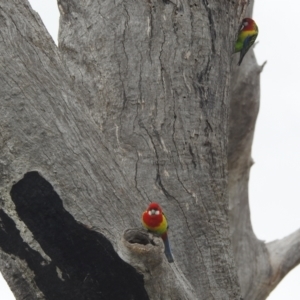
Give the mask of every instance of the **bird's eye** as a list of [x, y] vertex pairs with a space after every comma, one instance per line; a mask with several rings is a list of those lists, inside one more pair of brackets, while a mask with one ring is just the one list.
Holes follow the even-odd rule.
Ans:
[[161, 214], [160, 213], [158, 210], [154, 213], [157, 215]]

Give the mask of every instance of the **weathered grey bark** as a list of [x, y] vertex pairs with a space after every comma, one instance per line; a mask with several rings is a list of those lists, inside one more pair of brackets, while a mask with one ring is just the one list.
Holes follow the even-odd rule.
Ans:
[[[228, 183], [230, 215], [229, 216], [231, 237], [236, 264], [243, 297], [245, 299], [265, 299], [287, 273], [300, 263], [300, 237], [299, 230], [287, 237], [279, 241], [268, 243], [258, 240], [253, 232], [250, 217], [248, 190], [248, 186], [250, 169], [253, 164], [251, 153], [251, 149], [257, 115], [258, 114], [260, 93], [260, 74], [264, 66], [258, 66], [252, 49], [247, 56], [241, 67], [234, 69], [231, 83], [230, 126], [228, 161], [229, 178]], [[252, 14], [253, 2], [248, 9], [248, 15]]]
[[[0, 0], [1, 45], [0, 98], [1, 154], [0, 269], [18, 299], [68, 299], [241, 299], [237, 271], [245, 299], [262, 299], [263, 289], [270, 289], [270, 285], [260, 286], [247, 273], [257, 276], [249, 263], [256, 253], [264, 253], [266, 247], [254, 237], [251, 228], [246, 190], [257, 100], [258, 68], [246, 62], [238, 77], [234, 76], [231, 105], [230, 128], [228, 121], [232, 52], [237, 29], [246, 7], [247, 2], [209, 1], [91, 1], [59, 0], [58, 4], [61, 12], [59, 46], [55, 46], [38, 17], [24, 0], [5, 1]], [[170, 226], [169, 234], [175, 260], [173, 265], [165, 261], [160, 240], [132, 227], [140, 226], [140, 215], [151, 200], [160, 202], [167, 214]], [[287, 244], [297, 245], [297, 235], [282, 244], [274, 257], [274, 266], [280, 266]], [[244, 120], [242, 103], [249, 105], [250, 117]], [[229, 232], [228, 191], [230, 202], [231, 243]], [[229, 139], [229, 160], [227, 165], [228, 135]], [[268, 246], [269, 251], [276, 247], [275, 243]], [[239, 268], [236, 272], [233, 253]], [[289, 259], [289, 266], [298, 263]], [[237, 92], [243, 87], [245, 94]]]

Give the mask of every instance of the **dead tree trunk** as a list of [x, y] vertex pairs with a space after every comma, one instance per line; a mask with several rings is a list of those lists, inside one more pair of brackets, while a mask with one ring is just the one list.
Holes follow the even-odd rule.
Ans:
[[[287, 241], [266, 245], [255, 239], [250, 225], [247, 192], [251, 145], [259, 93], [246, 94], [246, 86], [258, 91], [259, 68], [249, 59], [234, 77], [230, 88], [232, 53], [237, 31], [247, 5], [246, 1], [135, 1], [84, 1], [58, 0], [61, 17], [58, 49], [54, 44], [38, 16], [25, 0], [0, 1], [1, 49], [0, 91], [1, 95], [0, 120], [1, 135], [0, 228], [0, 269], [17, 299], [155, 299], [241, 299], [241, 293], [248, 299], [263, 299], [285, 274], [279, 272]], [[150, 201], [157, 201], [163, 206], [170, 224], [170, 238], [176, 263], [168, 264], [164, 258], [162, 241], [140, 229], [140, 216]], [[244, 108], [251, 110], [251, 116], [244, 118]], [[257, 282], [254, 277], [271, 281]], [[298, 263], [294, 256], [289, 265]], [[270, 253], [272, 260], [263, 263]], [[243, 86], [245, 94], [238, 92]]]
[[[247, 59], [240, 68], [234, 68], [231, 81], [231, 96], [229, 125], [230, 127], [229, 133], [228, 166], [229, 178], [228, 182], [230, 233], [237, 270], [242, 293], [244, 299], [254, 299], [256, 300], [265, 299], [287, 273], [300, 263], [300, 229], [281, 240], [268, 243], [257, 239], [253, 231], [250, 218], [248, 187], [250, 169], [253, 164], [251, 153], [255, 125], [259, 107], [260, 89], [260, 74], [264, 66], [258, 66], [252, 51], [247, 55]], [[253, 2], [248, 9], [248, 15], [252, 14]]]

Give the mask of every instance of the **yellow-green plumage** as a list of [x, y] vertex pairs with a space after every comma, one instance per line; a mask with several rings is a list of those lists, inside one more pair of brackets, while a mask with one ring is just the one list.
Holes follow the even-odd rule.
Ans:
[[258, 34], [258, 31], [254, 30], [250, 30], [252, 31], [244, 31], [240, 32], [240, 33], [236, 42], [235, 47], [235, 52], [237, 52], [241, 51], [244, 45], [244, 41], [249, 37], [253, 40], [253, 42], [250, 46], [249, 49], [254, 42]]

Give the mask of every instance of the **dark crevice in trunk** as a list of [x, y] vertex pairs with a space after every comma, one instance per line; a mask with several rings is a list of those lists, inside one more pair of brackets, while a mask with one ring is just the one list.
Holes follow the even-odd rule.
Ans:
[[15, 255], [26, 262], [35, 275], [35, 283], [47, 299], [53, 300], [62, 299], [112, 299], [116, 300], [135, 299], [140, 300], [149, 299], [144, 287], [143, 277], [134, 268], [123, 261], [114, 250], [110, 242], [101, 234], [91, 230], [76, 221], [71, 214], [64, 209], [62, 202], [50, 183], [40, 176], [38, 172], [29, 172], [21, 180], [12, 187], [11, 194], [12, 199], [16, 206], [16, 210], [20, 218], [26, 225], [50, 260], [43, 258], [39, 252], [33, 249], [23, 240], [15, 223], [4, 211], [0, 209], [0, 246], [6, 253]]

